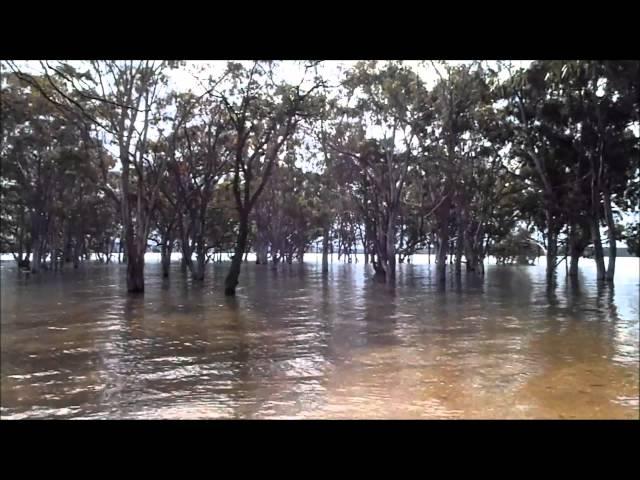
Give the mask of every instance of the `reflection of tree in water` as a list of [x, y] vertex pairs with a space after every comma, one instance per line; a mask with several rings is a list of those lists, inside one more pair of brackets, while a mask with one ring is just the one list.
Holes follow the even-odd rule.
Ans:
[[[319, 279], [300, 271], [299, 266], [287, 266], [296, 270], [300, 275], [279, 275], [281, 281], [265, 282], [258, 298], [246, 299], [245, 305], [233, 307], [233, 322], [237, 323], [238, 345], [234, 358], [237, 371], [235, 416], [239, 418], [289, 416], [311, 409], [321, 401], [323, 377], [327, 368], [327, 320], [317, 314], [327, 306], [320, 295], [309, 295], [309, 285], [301, 288], [300, 274], [311, 282]], [[276, 278], [277, 273], [271, 272], [263, 274], [270, 276], [269, 280]]]
[[129, 412], [128, 404], [133, 404], [136, 399], [132, 392], [136, 391], [136, 385], [139, 381], [136, 370], [136, 353], [131, 331], [144, 316], [144, 298], [141, 294], [123, 297], [114, 297], [110, 303], [109, 307], [97, 321], [105, 327], [97, 331], [95, 340], [98, 351], [100, 366], [99, 370], [104, 386], [101, 390], [99, 401], [100, 410], [109, 410], [109, 415], [120, 417], [126, 416]]
[[396, 288], [372, 280], [364, 284], [362, 294], [364, 301], [363, 331], [362, 329], [364, 347], [383, 346], [389, 346], [397, 343], [397, 339], [395, 333], [397, 318], [397, 305], [398, 297]]

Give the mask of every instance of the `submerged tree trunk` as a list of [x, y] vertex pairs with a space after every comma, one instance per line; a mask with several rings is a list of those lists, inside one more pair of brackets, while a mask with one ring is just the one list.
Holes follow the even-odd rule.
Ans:
[[183, 273], [187, 273], [187, 270], [192, 271], [193, 267], [192, 250], [188, 242], [181, 242], [182, 247], [182, 251], [181, 268]]
[[440, 233], [440, 236], [445, 238], [439, 240], [437, 245], [436, 258], [436, 278], [439, 283], [444, 283], [446, 279], [447, 252], [448, 242], [446, 238], [448, 236], [446, 231]]
[[605, 279], [605, 271], [604, 258], [600, 232], [600, 181], [601, 177], [600, 173], [600, 169], [596, 168], [595, 162], [593, 160], [591, 166], [591, 209], [590, 224], [591, 236], [593, 244], [593, 250], [596, 266], [597, 273], [596, 278], [600, 281]]
[[38, 237], [34, 243], [33, 257], [33, 261], [31, 263], [31, 273], [38, 273], [41, 268], [42, 256], [43, 242], [42, 238]]
[[300, 238], [301, 237], [298, 243], [297, 250], [297, 256], [299, 263], [303, 263], [304, 262], [305, 244], [304, 238], [301, 234]]
[[269, 246], [267, 236], [263, 228], [258, 224], [256, 235], [255, 245], [256, 257], [256, 264], [260, 264], [265, 265], [268, 263], [268, 252]]
[[568, 274], [571, 277], [577, 277], [578, 273], [578, 265], [580, 257], [582, 253], [581, 249], [579, 245], [580, 241], [576, 225], [574, 224], [570, 226], [570, 231], [568, 241], [568, 252], [570, 259], [570, 264]]
[[268, 244], [266, 240], [262, 239], [260, 241], [256, 241], [256, 264], [260, 264], [265, 265], [268, 263]]
[[235, 294], [241, 269], [242, 259], [246, 246], [248, 235], [248, 215], [242, 211], [240, 217], [239, 231], [237, 241], [232, 259], [231, 266], [225, 281], [225, 295], [230, 296], [236, 295]]
[[570, 264], [568, 274], [571, 277], [577, 277], [578, 275], [578, 268], [579, 260], [580, 256], [575, 249], [572, 249], [570, 256]]
[[[462, 257], [464, 249], [464, 225], [461, 219], [461, 215], [457, 215], [458, 219], [457, 234], [455, 246], [455, 274], [460, 276], [461, 272]], [[467, 262], [469, 261], [467, 258]]]
[[193, 262], [189, 262], [189, 266], [191, 271], [193, 280], [200, 281], [204, 281], [206, 259], [205, 250], [204, 239], [201, 235], [197, 240], [196, 247], [196, 260], [195, 265]]
[[81, 259], [81, 249], [80, 240], [76, 239], [73, 246], [73, 251], [72, 255], [73, 265], [74, 269], [75, 269], [79, 268], [79, 264]]
[[557, 236], [555, 232], [548, 232], [548, 242], [546, 259], [547, 261], [546, 272], [546, 276], [548, 281], [552, 279], [556, 270], [557, 250]]
[[385, 280], [388, 285], [391, 285], [395, 283], [396, 273], [396, 255], [395, 244], [396, 224], [395, 226], [396, 218], [396, 213], [393, 209], [389, 214], [386, 238], [386, 269]]
[[568, 274], [571, 277], [578, 277], [578, 266], [581, 253], [579, 250], [576, 240], [573, 238], [569, 238], [569, 250], [570, 264]]
[[64, 250], [63, 254], [65, 263], [70, 263], [73, 259], [73, 246], [72, 229], [70, 225], [66, 232], [65, 239]]
[[451, 201], [449, 197], [447, 197], [440, 206], [437, 213], [438, 223], [438, 229], [437, 233], [438, 237], [438, 242], [436, 256], [436, 279], [438, 283], [444, 283], [446, 279], [446, 273], [447, 251], [449, 243], [449, 224]]
[[475, 249], [467, 239], [465, 235], [465, 246], [464, 244], [466, 263], [466, 270], [469, 272], [476, 272], [478, 265], [478, 257], [477, 253]]
[[604, 200], [605, 219], [607, 224], [608, 232], [609, 254], [608, 261], [608, 265], [606, 273], [606, 279], [611, 282], [613, 282], [615, 273], [615, 266], [617, 254], [616, 239], [616, 228], [612, 210], [610, 194], [607, 188], [603, 188]]
[[163, 278], [169, 277], [170, 264], [171, 260], [172, 246], [172, 241], [166, 236], [162, 245], [161, 252], [162, 274]]
[[597, 280], [604, 280], [605, 276], [605, 269], [603, 249], [601, 240], [599, 220], [596, 215], [591, 218], [591, 224], [590, 226], [593, 245], [593, 249], [594, 257], [596, 265], [597, 274], [596, 276]]
[[368, 247], [369, 239], [368, 232], [369, 228], [365, 219], [364, 235], [361, 239], [363, 247], [364, 261], [366, 266], [369, 262], [369, 254]]
[[140, 293], [144, 292], [144, 253], [140, 254], [139, 250], [134, 248], [135, 249], [129, 249], [128, 253], [127, 272], [127, 289], [129, 293]]
[[547, 263], [546, 268], [546, 277], [548, 281], [552, 280], [556, 270], [557, 248], [557, 233], [558, 235], [555, 219], [554, 221], [553, 215], [550, 209], [547, 209], [546, 214], [547, 242], [547, 250], [546, 259]]
[[329, 228], [325, 227], [323, 232], [322, 253], [322, 272], [327, 274], [328, 270], [328, 264], [329, 242]]

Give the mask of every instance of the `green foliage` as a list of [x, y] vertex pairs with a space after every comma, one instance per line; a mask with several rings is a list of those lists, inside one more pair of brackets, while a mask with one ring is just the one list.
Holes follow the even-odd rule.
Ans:
[[44, 63], [48, 77], [9, 73], [2, 74], [1, 219], [0, 249], [28, 251], [43, 237], [50, 248], [60, 247], [70, 238], [85, 241], [94, 249], [126, 230], [134, 237], [150, 232], [194, 246], [221, 251], [236, 247], [241, 224], [251, 218], [252, 242], [268, 241], [273, 256], [301, 252], [326, 231], [348, 250], [363, 239], [369, 252], [411, 254], [428, 242], [453, 241], [467, 256], [481, 258], [490, 251], [506, 261], [530, 261], [537, 249], [529, 246], [532, 233], [541, 233], [547, 238], [575, 233], [581, 246], [602, 225], [615, 230], [614, 239], [626, 238], [630, 249], [637, 252], [638, 225], [622, 229], [617, 211], [633, 212], [640, 203], [640, 144], [636, 130], [640, 121], [640, 61], [551, 61], [546, 59], [519, 70], [502, 63], [495, 69], [480, 61], [459, 65], [424, 63], [419, 68], [430, 68], [437, 81], [429, 85], [419, 70], [404, 62], [361, 61], [346, 71], [338, 86], [330, 87], [312, 61], [300, 66], [312, 74], [299, 84], [285, 82], [277, 75], [279, 62], [229, 62], [223, 74], [203, 81], [204, 93], [171, 91], [167, 77], [171, 69], [184, 67], [184, 62], [110, 61]]
[[516, 263], [520, 265], [530, 265], [540, 255], [540, 248], [532, 238], [527, 230], [521, 228], [509, 233], [497, 243], [491, 246], [489, 253], [495, 257], [498, 263]]
[[624, 238], [627, 243], [627, 247], [628, 251], [631, 255], [640, 257], [640, 224], [636, 222], [636, 224], [628, 226], [624, 234]]

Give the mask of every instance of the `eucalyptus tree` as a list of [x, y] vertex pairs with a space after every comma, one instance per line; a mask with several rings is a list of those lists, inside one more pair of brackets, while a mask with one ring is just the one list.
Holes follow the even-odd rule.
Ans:
[[[367, 219], [370, 226], [367, 237], [372, 240], [375, 252], [372, 262], [376, 273], [384, 278], [389, 285], [395, 282], [396, 260], [397, 224], [409, 167], [415, 160], [418, 144], [413, 126], [421, 114], [424, 85], [417, 73], [400, 62], [387, 62], [380, 68], [376, 62], [360, 62], [346, 76], [344, 83], [346, 97], [355, 99], [355, 106], [345, 110], [352, 120], [349, 125], [340, 120], [335, 126], [333, 142], [329, 143], [330, 148], [350, 160], [362, 173], [362, 186], [366, 192], [365, 209]], [[372, 137], [367, 134], [370, 130], [377, 130], [378, 135]]]
[[316, 77], [310, 86], [304, 87], [304, 77], [298, 86], [275, 81], [271, 62], [263, 62], [255, 61], [249, 68], [239, 63], [230, 62], [228, 66], [229, 85], [225, 88], [216, 88], [216, 96], [224, 103], [231, 127], [231, 134], [225, 146], [231, 156], [231, 166], [232, 184], [239, 220], [237, 239], [231, 266], [225, 281], [225, 295], [235, 295], [243, 256], [246, 250], [250, 224], [250, 214], [267, 183], [284, 145], [293, 134], [302, 118], [308, 114], [310, 109], [317, 108], [312, 94], [322, 83]]
[[[42, 91], [10, 72], [2, 77], [2, 145], [1, 160], [3, 205], [11, 227], [5, 238], [19, 265], [26, 266], [28, 261], [33, 273], [39, 272], [43, 260], [47, 257], [60, 258], [60, 262], [54, 262], [56, 267], [72, 259], [77, 267], [80, 248], [85, 248], [85, 235], [92, 233], [97, 252], [102, 252], [105, 246], [108, 251], [117, 223], [110, 215], [110, 208], [102, 208], [104, 222], [96, 229], [95, 211], [88, 204], [102, 205], [104, 199], [99, 185], [100, 177], [99, 159], [104, 156], [103, 146], [88, 141], [76, 123], [68, 122], [58, 109], [46, 99]], [[90, 225], [94, 225], [93, 231], [89, 231]]]
[[[169, 165], [179, 210], [179, 224], [184, 263], [190, 269], [193, 279], [201, 281], [204, 279], [208, 248], [206, 238], [208, 213], [215, 190], [218, 184], [228, 172], [229, 154], [223, 143], [228, 140], [229, 125], [224, 106], [216, 98], [208, 96], [198, 99], [191, 95], [185, 94], [177, 97], [177, 114], [181, 120], [174, 127], [171, 137], [171, 152]], [[195, 265], [191, 258], [194, 249], [196, 253]]]
[[[475, 127], [474, 111], [490, 101], [490, 89], [483, 77], [484, 73], [479, 65], [436, 65], [432, 61], [432, 65], [439, 79], [423, 102], [429, 108], [424, 108], [423, 121], [418, 124], [417, 137], [421, 148], [420, 163], [425, 183], [424, 191], [428, 192], [430, 198], [429, 207], [434, 212], [435, 234], [437, 240], [436, 261], [436, 276], [439, 282], [444, 282], [446, 274], [446, 259], [452, 233], [459, 240], [456, 249], [458, 270], [464, 247], [464, 233], [466, 228], [464, 172], [475, 145], [470, 136]], [[454, 231], [450, 232], [453, 223]]]

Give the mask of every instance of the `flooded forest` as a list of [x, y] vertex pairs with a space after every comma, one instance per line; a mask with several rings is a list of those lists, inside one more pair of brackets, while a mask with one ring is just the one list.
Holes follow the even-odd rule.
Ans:
[[639, 418], [640, 302], [640, 61], [122, 61], [0, 61], [1, 105], [0, 184], [1, 418], [268, 419]]

